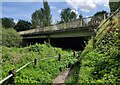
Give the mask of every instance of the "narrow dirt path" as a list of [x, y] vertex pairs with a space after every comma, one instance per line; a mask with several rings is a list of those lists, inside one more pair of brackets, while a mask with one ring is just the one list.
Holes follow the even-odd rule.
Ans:
[[[68, 68], [62, 72], [61, 73], [61, 74], [56, 77], [53, 81], [53, 83], [52, 81], [53, 85], [56, 85], [62, 83], [65, 83], [65, 81], [70, 70], [70, 68]], [[63, 85], [64, 84], [62, 84], [62, 85]]]

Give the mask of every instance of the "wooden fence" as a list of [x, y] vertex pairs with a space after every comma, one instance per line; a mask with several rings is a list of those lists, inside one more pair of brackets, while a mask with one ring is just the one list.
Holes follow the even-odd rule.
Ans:
[[[4, 84], [5, 81], [7, 81], [7, 84], [14, 84], [15, 82], [15, 77], [16, 73], [17, 73], [23, 69], [27, 66], [32, 63], [34, 63], [34, 66], [36, 66], [38, 62], [39, 61], [48, 60], [54, 58], [58, 58], [58, 61], [61, 62], [61, 57], [67, 55], [68, 56], [72, 56], [72, 54], [75, 58], [79, 58], [77, 57], [79, 54], [79, 52], [73, 51], [74, 52], [69, 55], [65, 54], [62, 54], [64, 55], [58, 54], [58, 56], [51, 57], [49, 58], [39, 59], [35, 58], [34, 60], [27, 63], [21, 67], [17, 70], [13, 69], [11, 71], [10, 69], [8, 73], [9, 75], [0, 81], [0, 85], [3, 84]], [[61, 70], [61, 68], [58, 69]]]

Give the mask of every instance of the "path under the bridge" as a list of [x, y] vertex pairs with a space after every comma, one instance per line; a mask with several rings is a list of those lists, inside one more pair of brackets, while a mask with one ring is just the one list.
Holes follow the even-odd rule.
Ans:
[[57, 85], [61, 83], [63, 85], [65, 85], [65, 81], [70, 71], [70, 68], [65, 69], [63, 72], [59, 73], [61, 74], [57, 76], [53, 81], [53, 85]]

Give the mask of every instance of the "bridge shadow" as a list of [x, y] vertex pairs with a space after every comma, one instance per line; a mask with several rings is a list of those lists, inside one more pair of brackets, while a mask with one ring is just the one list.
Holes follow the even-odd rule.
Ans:
[[[71, 37], [69, 38], [51, 38], [50, 40], [50, 44], [54, 47], [59, 47], [66, 50], [67, 48], [67, 50], [71, 49], [77, 51], [82, 51], [84, 49], [85, 45], [84, 41], [88, 41], [87, 40], [88, 37], [72, 37], [74, 38]], [[26, 40], [28, 39], [24, 40], [24, 45], [22, 46], [27, 46], [31, 44], [32, 45], [34, 45], [36, 43], [44, 44], [45, 40], [47, 43], [47, 39], [43, 38], [45, 39], [37, 39], [33, 38], [35, 39], [30, 39]]]

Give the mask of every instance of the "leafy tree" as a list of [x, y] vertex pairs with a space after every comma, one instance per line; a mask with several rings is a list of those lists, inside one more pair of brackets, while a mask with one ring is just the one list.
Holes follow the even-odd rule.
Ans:
[[[109, 17], [107, 16], [108, 12], [104, 11], [100, 11], [94, 14], [94, 15], [88, 23], [91, 25], [91, 24], [95, 24], [99, 23], [103, 20], [105, 20], [103, 19]], [[105, 13], [105, 17], [104, 15]]]
[[5, 28], [13, 28], [15, 25], [14, 19], [12, 18], [8, 18], [4, 17], [3, 19], [2, 17], [2, 27]]
[[52, 17], [50, 13], [51, 11], [50, 10], [50, 6], [49, 8], [48, 2], [44, 1], [43, 4], [44, 4], [44, 8], [42, 8], [38, 10], [35, 11], [32, 15], [32, 28], [36, 28], [37, 26], [42, 27], [46, 26], [50, 26], [52, 21]]
[[22, 37], [20, 37], [20, 35], [13, 29], [4, 29], [3, 27], [2, 32], [2, 45], [5, 46], [11, 47], [18, 46], [19, 46], [22, 41]]
[[37, 26], [41, 27], [45, 26], [43, 24], [44, 17], [43, 12], [43, 8], [40, 9], [35, 11], [32, 15], [32, 28], [36, 28]]
[[50, 13], [50, 11], [51, 13], [50, 8], [47, 1], [45, 1], [43, 2], [44, 6], [44, 12], [43, 10], [44, 16], [44, 26], [48, 26], [51, 25], [52, 19], [51, 21], [52, 17]]
[[77, 16], [75, 12], [71, 11], [71, 9], [70, 8], [66, 8], [62, 10], [61, 15], [61, 22], [67, 22], [72, 21], [77, 19]]
[[27, 21], [23, 20], [19, 20], [17, 24], [15, 25], [14, 29], [16, 29], [16, 31], [22, 31], [29, 30], [31, 27], [31, 23]]
[[104, 14], [108, 14], [107, 11], [100, 11], [96, 13], [95, 12], [94, 16], [102, 16]]
[[120, 0], [116, 0], [119, 2], [112, 1], [114, 0], [109, 0], [110, 11], [113, 12], [117, 10], [120, 6]]

